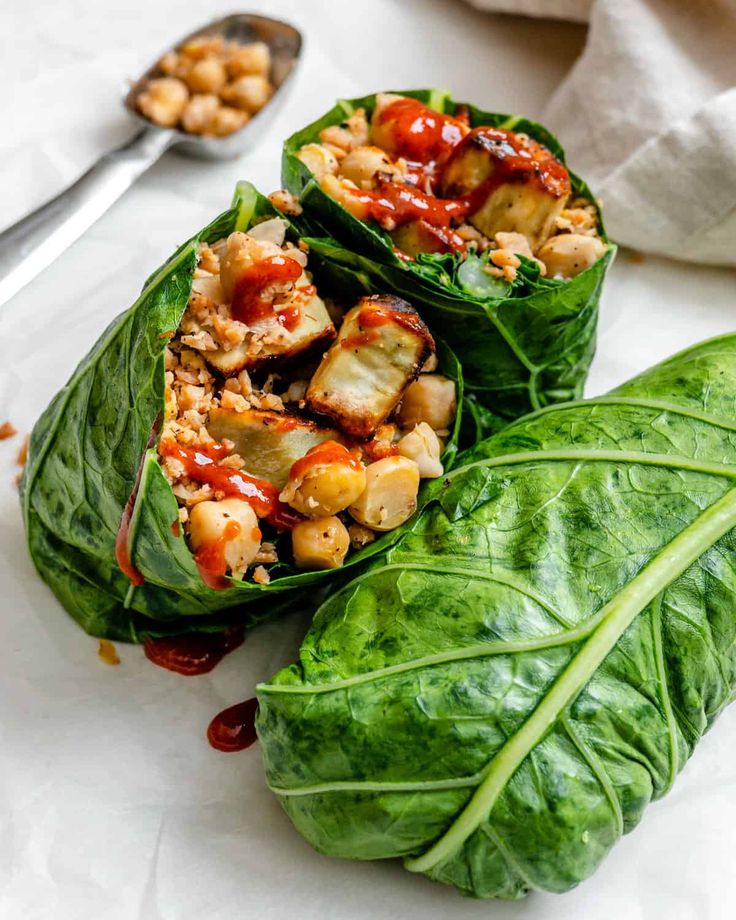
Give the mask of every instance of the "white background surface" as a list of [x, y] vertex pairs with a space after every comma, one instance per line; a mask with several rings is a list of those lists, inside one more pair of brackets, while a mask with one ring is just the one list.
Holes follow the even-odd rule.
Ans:
[[[119, 647], [122, 665], [111, 669], [96, 659], [96, 642], [79, 631], [35, 574], [26, 555], [14, 479], [20, 437], [0, 444], [0, 919], [7, 920], [177, 920], [235, 918], [492, 918], [500, 920], [729, 920], [736, 914], [736, 711], [729, 712], [702, 745], [665, 802], [651, 807], [640, 829], [620, 843], [596, 876], [565, 897], [534, 895], [521, 904], [475, 903], [390, 864], [356, 864], [321, 858], [296, 834], [263, 783], [258, 748], [228, 756], [209, 749], [203, 737], [208, 721], [220, 708], [252, 695], [254, 685], [291, 657], [302, 627], [296, 617], [260, 628], [209, 676], [186, 679], [151, 666], [136, 647]], [[253, 2], [250, 9], [285, 16], [306, 31], [307, 51], [289, 103], [258, 149], [236, 162], [210, 165], [169, 154], [71, 250], [0, 312], [0, 422], [9, 419], [24, 433], [112, 316], [134, 300], [145, 277], [185, 238], [227, 205], [235, 179], [248, 177], [266, 191], [277, 185], [279, 139], [331, 106], [334, 96], [392, 87], [438, 85], [487, 108], [537, 115], [582, 46], [583, 27], [483, 16], [450, 1], [406, 0]], [[104, 146], [123, 139], [129, 130], [118, 102], [125, 81], [179, 35], [232, 8], [230, 1], [193, 9], [169, 0], [87, 4], [81, 0], [44, 0], [32, 6], [4, 3], [0, 12], [3, 130], [0, 136], [0, 225], [12, 222], [86, 168]], [[689, 267], [623, 252], [611, 274], [602, 306], [599, 350], [587, 392], [596, 394], [697, 339], [736, 328], [734, 272]]]

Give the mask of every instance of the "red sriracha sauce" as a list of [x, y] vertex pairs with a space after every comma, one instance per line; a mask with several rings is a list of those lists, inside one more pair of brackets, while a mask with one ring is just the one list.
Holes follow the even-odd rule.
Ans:
[[251, 746], [257, 739], [255, 728], [255, 718], [257, 710], [257, 700], [253, 698], [227, 708], [214, 717], [207, 728], [207, 739], [212, 747], [222, 752], [235, 752], [243, 750]]
[[201, 576], [206, 585], [217, 590], [229, 586], [224, 578], [228, 567], [225, 552], [228, 543], [239, 536], [241, 532], [241, 524], [232, 519], [227, 522], [221, 536], [214, 540], [201, 546], [194, 554], [194, 559]]
[[381, 182], [377, 191], [350, 191], [355, 198], [367, 207], [367, 216], [384, 225], [388, 224], [390, 229], [417, 220], [422, 220], [434, 227], [450, 227], [453, 222], [463, 222], [469, 210], [469, 204], [463, 200], [437, 198], [433, 195], [422, 192], [413, 186], [393, 181]]
[[342, 464], [359, 471], [362, 467], [359, 460], [355, 454], [350, 452], [345, 446], [333, 440], [327, 440], [309, 449], [305, 455], [293, 463], [290, 470], [289, 479], [303, 479], [313, 467], [334, 464]]
[[467, 132], [462, 121], [440, 113], [412, 98], [402, 97], [392, 102], [381, 111], [378, 117], [379, 124], [391, 123], [392, 147], [391, 153], [395, 156], [423, 164], [445, 160]]
[[159, 450], [162, 455], [172, 457], [181, 463], [187, 476], [193, 480], [211, 485], [214, 491], [223, 493], [225, 496], [239, 498], [249, 502], [258, 516], [264, 518], [278, 529], [285, 529], [302, 519], [293, 512], [288, 513], [278, 498], [279, 492], [278, 488], [268, 481], [256, 478], [244, 472], [221, 465], [217, 460], [227, 455], [230, 451], [225, 446], [216, 442], [194, 448], [184, 447], [171, 440], [161, 441]]
[[225, 655], [242, 645], [245, 637], [243, 627], [236, 627], [219, 633], [196, 635], [183, 635], [161, 638], [146, 637], [144, 641], [144, 653], [149, 660], [158, 666], [186, 676], [194, 676], [207, 673], [213, 669]]
[[276, 285], [294, 284], [303, 273], [300, 264], [287, 256], [277, 255], [256, 262], [242, 273], [236, 282], [233, 294], [232, 311], [233, 318], [250, 326], [264, 319], [273, 318], [276, 314], [273, 307], [273, 297], [269, 295], [269, 289]]

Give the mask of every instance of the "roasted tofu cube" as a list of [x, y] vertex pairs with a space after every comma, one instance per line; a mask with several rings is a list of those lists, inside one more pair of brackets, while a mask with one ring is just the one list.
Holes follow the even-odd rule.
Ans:
[[320, 342], [330, 342], [335, 336], [335, 329], [323, 301], [316, 293], [314, 287], [308, 284], [305, 274], [303, 287], [299, 281], [292, 297], [275, 308], [275, 315], [262, 320], [252, 326], [251, 331], [242, 342], [228, 349], [222, 348], [203, 354], [207, 361], [223, 374], [232, 375], [243, 369], [251, 369], [273, 360], [285, 360], [303, 352]]
[[464, 198], [470, 202], [469, 221], [481, 232], [492, 239], [499, 232], [519, 232], [529, 239], [532, 250], [536, 252], [549, 236], [570, 195], [570, 179], [566, 168], [548, 149], [530, 138], [500, 129], [474, 128], [455, 150], [445, 165], [441, 178], [440, 193], [447, 198]]
[[291, 466], [311, 448], [327, 440], [340, 440], [340, 436], [335, 430], [320, 426], [315, 422], [285, 413], [255, 409], [241, 412], [228, 409], [216, 408], [210, 411], [207, 429], [218, 442], [227, 439], [234, 443], [234, 452], [241, 456], [245, 462], [245, 470], [252, 475], [270, 482], [280, 489], [286, 484]]
[[345, 434], [358, 439], [368, 439], [399, 402], [407, 385], [414, 379], [435, 347], [431, 334], [413, 307], [403, 299], [390, 295], [375, 295], [363, 298], [346, 315], [336, 340], [324, 357], [308, 387], [306, 401], [310, 411], [329, 417]]

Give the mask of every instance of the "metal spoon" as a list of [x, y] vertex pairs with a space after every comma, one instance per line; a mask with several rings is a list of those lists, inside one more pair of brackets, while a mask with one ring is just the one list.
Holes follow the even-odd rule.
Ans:
[[44, 269], [75, 241], [170, 147], [176, 145], [183, 153], [200, 158], [222, 159], [235, 157], [254, 145], [277, 112], [285, 98], [284, 88], [298, 61], [302, 43], [300, 31], [288, 24], [271, 18], [249, 14], [236, 14], [213, 22], [183, 38], [176, 48], [197, 37], [216, 34], [241, 43], [263, 41], [269, 46], [272, 58], [271, 80], [275, 93], [268, 103], [240, 129], [225, 137], [203, 137], [157, 126], [141, 116], [136, 107], [136, 99], [148, 78], [154, 75], [159, 57], [131, 88], [124, 101], [127, 109], [143, 127], [141, 131], [125, 144], [105, 154], [71, 186], [0, 234], [0, 307]]

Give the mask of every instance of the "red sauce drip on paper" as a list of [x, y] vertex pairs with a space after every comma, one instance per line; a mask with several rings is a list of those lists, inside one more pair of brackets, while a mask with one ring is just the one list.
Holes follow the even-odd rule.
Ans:
[[115, 541], [115, 557], [119, 568], [134, 586], [141, 586], [145, 580], [143, 575], [134, 565], [130, 557], [128, 545], [130, 523], [138, 494], [146, 453], [154, 444], [162, 423], [162, 418], [160, 414], [154, 422], [146, 445], [140, 459], [133, 487], [124, 507]]
[[300, 479], [307, 475], [313, 467], [334, 464], [341, 464], [356, 470], [361, 469], [361, 464], [357, 457], [344, 446], [333, 440], [327, 440], [313, 447], [301, 458], [294, 462], [290, 470], [289, 479]]
[[187, 676], [194, 676], [207, 673], [213, 669], [225, 655], [242, 645], [245, 637], [244, 629], [238, 626], [219, 633], [196, 635], [184, 635], [161, 638], [146, 637], [144, 641], [144, 653], [150, 661], [160, 667]]
[[391, 121], [391, 131], [393, 143], [392, 153], [398, 157], [424, 164], [441, 161], [447, 157], [462, 139], [466, 131], [462, 121], [436, 111], [413, 98], [403, 97], [392, 102], [382, 110], [378, 118], [380, 125]]
[[207, 728], [207, 738], [211, 746], [217, 750], [225, 752], [235, 752], [243, 750], [249, 747], [257, 741], [255, 726], [255, 719], [258, 705], [257, 699], [253, 698], [227, 708], [214, 717]]
[[259, 261], [248, 268], [241, 274], [236, 283], [233, 295], [232, 310], [233, 318], [247, 325], [252, 325], [261, 320], [274, 317], [273, 298], [268, 296], [268, 289], [275, 284], [281, 285], [296, 282], [302, 273], [302, 268], [297, 261], [286, 256], [276, 255]]

